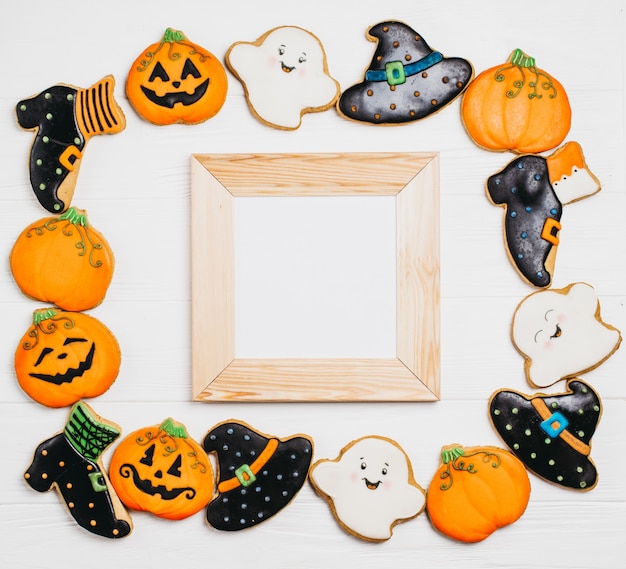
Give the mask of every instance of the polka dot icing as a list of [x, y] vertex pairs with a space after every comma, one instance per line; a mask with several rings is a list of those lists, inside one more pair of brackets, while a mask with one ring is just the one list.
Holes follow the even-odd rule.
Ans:
[[490, 419], [494, 427], [504, 441], [527, 468], [542, 478], [559, 485], [577, 490], [591, 490], [597, 482], [597, 471], [590, 458], [591, 440], [601, 415], [601, 405], [598, 396], [590, 387], [579, 380], [568, 380], [566, 392], [554, 395], [527, 395], [509, 390], [501, 390], [492, 395], [489, 404]]
[[307, 477], [300, 474], [308, 471], [312, 455], [312, 441], [303, 435], [282, 439], [259, 433], [244, 423], [229, 421], [213, 428], [205, 437], [203, 447], [209, 453], [215, 453], [219, 469], [218, 495], [208, 506], [206, 512], [207, 520], [216, 530], [235, 531], [251, 527], [269, 518], [288, 505], [300, 489]]

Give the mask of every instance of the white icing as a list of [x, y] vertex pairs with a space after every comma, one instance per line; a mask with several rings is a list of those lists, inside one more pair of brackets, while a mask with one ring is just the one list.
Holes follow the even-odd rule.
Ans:
[[600, 191], [601, 187], [598, 180], [595, 177], [587, 168], [577, 168], [568, 176], [563, 176], [560, 180], [553, 182], [553, 188], [562, 206], [592, 195]]
[[239, 42], [234, 44], [227, 55], [227, 61], [232, 70], [236, 73], [246, 89], [248, 101], [254, 112], [264, 121], [279, 128], [294, 129], [299, 127], [303, 113], [323, 110], [331, 106], [339, 95], [339, 85], [327, 72], [326, 58], [321, 44], [317, 38], [308, 31], [295, 27], [280, 27], [271, 31], [255, 43]]
[[530, 383], [540, 387], [547, 387], [564, 378], [571, 377], [589, 370], [604, 361], [617, 347], [621, 340], [620, 332], [606, 324], [600, 319], [598, 299], [593, 288], [586, 283], [576, 283], [570, 287], [567, 293], [549, 290], [537, 292], [525, 298], [520, 304], [513, 317], [512, 337], [515, 345], [527, 359], [527, 373]]
[[414, 517], [422, 511], [425, 503], [425, 493], [411, 477], [408, 457], [398, 446], [383, 438], [371, 436], [360, 439], [351, 446], [336, 461], [324, 460], [313, 465], [310, 475], [315, 486], [330, 498], [337, 518], [350, 531], [366, 539], [385, 540], [391, 537], [393, 524]]

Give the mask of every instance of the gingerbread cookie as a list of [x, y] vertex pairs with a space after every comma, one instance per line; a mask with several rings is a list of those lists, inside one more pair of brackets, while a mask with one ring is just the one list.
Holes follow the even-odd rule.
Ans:
[[90, 532], [108, 538], [119, 538], [128, 535], [132, 529], [132, 521], [114, 491], [101, 462], [101, 456], [104, 451], [120, 434], [119, 426], [98, 416], [85, 402], [78, 402], [71, 409], [68, 420], [63, 431], [40, 444], [35, 452], [33, 461], [24, 475], [27, 483], [38, 492], [45, 492], [54, 487], [62, 498], [72, 516], [79, 525]]
[[487, 182], [487, 194], [492, 203], [504, 207], [504, 219], [505, 241], [509, 256], [519, 273], [528, 283], [538, 287], [548, 287], [551, 282], [561, 226], [562, 206], [595, 194], [601, 189], [599, 181], [587, 167], [580, 145], [575, 142], [569, 142], [546, 158], [536, 155], [524, 155], [513, 160], [504, 169], [490, 177]]
[[506, 63], [485, 70], [476, 77], [465, 92], [461, 104], [461, 115], [466, 130], [473, 141], [482, 148], [494, 151], [512, 151], [518, 153], [540, 153], [556, 147], [565, 139], [571, 124], [571, 109], [565, 89], [555, 78], [537, 66], [535, 60], [517, 48]]
[[17, 238], [10, 255], [10, 267], [14, 278], [21, 291], [27, 296], [36, 300], [53, 304], [67, 311], [82, 311], [92, 308], [102, 302], [112, 279], [114, 267], [114, 260], [111, 248], [100, 232], [90, 225], [85, 211], [71, 207], [60, 216], [43, 218], [27, 226]]
[[73, 404], [84, 398], [99, 396], [107, 390], [117, 377], [121, 361], [121, 354], [117, 341], [109, 329], [96, 318], [80, 312], [68, 312], [52, 309], [42, 309], [34, 311], [32, 324], [19, 342], [15, 355], [15, 371], [20, 386], [34, 400], [51, 407], [60, 407]]
[[203, 446], [207, 453], [216, 453], [218, 465], [218, 493], [208, 505], [206, 515], [208, 523], [218, 530], [237, 531], [260, 524], [287, 506], [299, 491], [306, 480], [313, 453], [313, 442], [305, 435], [295, 435], [285, 439], [262, 434], [240, 421], [228, 421], [212, 428], [204, 439]]
[[621, 342], [621, 334], [617, 329], [601, 320], [600, 304], [593, 288], [585, 283], [573, 283], [564, 288], [539, 291], [528, 296], [518, 306], [514, 314], [512, 324], [512, 339], [515, 347], [525, 359], [525, 372], [528, 382], [534, 386], [547, 387], [562, 379], [572, 378], [595, 368], [611, 356], [618, 348]]
[[293, 26], [284, 26], [270, 30], [253, 42], [237, 42], [230, 47], [226, 55], [226, 63], [243, 85], [251, 111], [263, 123], [281, 129], [292, 130], [301, 126], [302, 116], [306, 113], [323, 111], [333, 107], [341, 91], [338, 82], [330, 76], [325, 52], [321, 41], [309, 31]]
[[207, 455], [199, 444], [189, 436], [184, 426], [168, 418], [160, 424], [136, 430], [120, 442], [112, 456], [109, 470], [112, 483], [124, 504], [131, 509], [150, 512], [165, 519], [178, 520], [189, 517], [204, 508], [211, 498], [214, 490], [213, 470]]
[[22, 128], [36, 131], [35, 139], [31, 149], [29, 164], [31, 186], [41, 205], [51, 213], [63, 213], [69, 206], [73, 196], [77, 177], [86, 145], [90, 138], [95, 135], [120, 133], [125, 127], [125, 116], [113, 97], [115, 82], [113, 76], [109, 75], [86, 89], [61, 84], [50, 87], [34, 97], [20, 101], [16, 106], [17, 120]]
[[417, 516], [424, 510], [426, 493], [415, 481], [410, 460], [402, 448], [394, 440], [379, 436], [368, 436], [353, 441], [343, 448], [336, 459], [323, 459], [314, 463], [310, 472], [310, 480], [317, 493], [327, 500], [334, 516], [341, 527], [349, 533], [363, 540], [376, 542], [385, 541], [391, 537], [394, 526]]
[[527, 468], [543, 479], [561, 486], [577, 490], [590, 490], [597, 484], [597, 470], [589, 457], [591, 449], [591, 440], [601, 416], [601, 403], [597, 394], [586, 384], [578, 380], [568, 380], [566, 393], [551, 395], [540, 394], [529, 396], [514, 391], [502, 390], [492, 395], [489, 404], [490, 417], [493, 425], [503, 440]]
[[441, 452], [441, 464], [434, 476], [428, 490], [427, 499], [427, 513], [434, 527], [443, 534], [460, 541], [470, 543], [484, 540], [497, 530], [517, 521], [525, 511], [530, 497], [530, 482], [524, 465], [511, 453], [501, 448], [489, 446], [465, 447], [458, 445], [451, 445], [443, 448]]
[[127, 76], [126, 93], [131, 104], [141, 117], [155, 125], [167, 125], [176, 123], [195, 124], [205, 121], [218, 113], [225, 102], [228, 87], [226, 71], [220, 61], [210, 52], [187, 39], [181, 31], [167, 28], [161, 40], [147, 47], [132, 64]]
[[458, 97], [468, 85], [473, 75], [472, 65], [466, 60], [458, 57], [444, 57], [439, 51], [433, 51], [421, 36], [406, 24], [394, 21], [387, 21], [372, 26], [367, 33], [367, 38], [378, 45], [362, 82], [352, 86], [342, 93], [338, 102], [338, 112], [346, 118], [373, 124], [400, 124], [414, 121], [435, 113]]

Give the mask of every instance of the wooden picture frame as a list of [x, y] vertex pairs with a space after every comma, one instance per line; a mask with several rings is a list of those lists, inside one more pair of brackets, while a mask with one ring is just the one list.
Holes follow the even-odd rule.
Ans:
[[[223, 154], [193, 155], [191, 161], [191, 243], [192, 397], [196, 401], [434, 401], [440, 397], [439, 234], [439, 156], [435, 153], [347, 153], [343, 154]], [[237, 359], [235, 353], [234, 201], [242, 197], [277, 196], [396, 196], [396, 305], [397, 352], [395, 358], [370, 359]]]

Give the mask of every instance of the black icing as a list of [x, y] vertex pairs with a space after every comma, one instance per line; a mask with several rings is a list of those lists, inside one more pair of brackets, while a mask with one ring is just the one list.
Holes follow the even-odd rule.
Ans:
[[[44, 208], [53, 213], [61, 213], [69, 206], [57, 196], [70, 171], [58, 159], [69, 146], [74, 146], [79, 152], [83, 151], [86, 142], [76, 123], [75, 106], [77, 90], [68, 86], [57, 85], [49, 88], [32, 98], [21, 101], [16, 106], [18, 124], [25, 129], [38, 129], [31, 150], [29, 167], [31, 185], [36, 197]], [[74, 163], [76, 159], [72, 157], [69, 162]]]
[[595, 392], [586, 384], [577, 380], [569, 380], [567, 393], [550, 396], [538, 395], [531, 397], [512, 391], [498, 391], [490, 400], [489, 409], [491, 421], [503, 440], [528, 469], [546, 480], [565, 487], [580, 490], [589, 490], [597, 483], [597, 470], [586, 454], [574, 448], [562, 437], [549, 435], [541, 425], [544, 420], [530, 402], [534, 399], [541, 399], [551, 413], [559, 412], [569, 423], [565, 430], [578, 441], [589, 446], [601, 414], [600, 400]]
[[[245, 487], [240, 484], [230, 491], [218, 493], [217, 497], [208, 505], [206, 513], [207, 521], [216, 529], [228, 531], [240, 530], [259, 524], [272, 516], [285, 507], [295, 496], [306, 480], [312, 457], [312, 444], [309, 439], [301, 436], [295, 436], [284, 441], [278, 441], [278, 446], [271, 457], [256, 475], [256, 481]], [[204, 439], [203, 446], [208, 453], [217, 453], [220, 483], [235, 476], [235, 471], [245, 464], [250, 466], [263, 451], [270, 440], [240, 423], [232, 422], [220, 425], [208, 433]]]
[[[534, 155], [524, 155], [513, 160], [501, 171], [491, 176], [487, 182], [487, 191], [493, 203], [505, 206], [504, 226], [506, 243], [511, 259], [524, 278], [533, 285], [539, 287], [546, 287], [550, 285], [552, 276], [545, 266], [546, 260], [554, 244], [542, 238], [542, 232], [547, 219], [561, 220], [562, 206], [549, 180], [547, 162], [543, 157]], [[554, 228], [551, 234], [556, 237]]]
[[[347, 117], [355, 120], [377, 124], [396, 124], [409, 122], [423, 118], [437, 111], [459, 96], [468, 84], [473, 74], [473, 68], [467, 60], [457, 57], [447, 58], [437, 54], [441, 60], [414, 74], [407, 76], [405, 83], [391, 85], [385, 80], [369, 81], [365, 76], [364, 81], [349, 88], [341, 95], [338, 105], [340, 112]], [[388, 63], [398, 62], [404, 65], [415, 64], [419, 61], [428, 61], [435, 54], [421, 36], [411, 28], [401, 22], [382, 22], [370, 28], [368, 34], [379, 42], [369, 67], [370, 71], [384, 71]]]
[[48, 491], [54, 485], [66, 504], [69, 512], [78, 524], [89, 532], [109, 538], [121, 538], [131, 533], [131, 526], [127, 521], [116, 519], [110, 494], [112, 490], [97, 463], [84, 457], [72, 445], [63, 433], [59, 433], [38, 446], [32, 463], [25, 474], [27, 483], [34, 489], [40, 492]]

